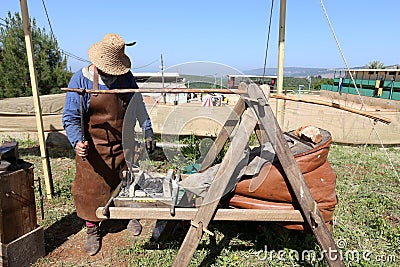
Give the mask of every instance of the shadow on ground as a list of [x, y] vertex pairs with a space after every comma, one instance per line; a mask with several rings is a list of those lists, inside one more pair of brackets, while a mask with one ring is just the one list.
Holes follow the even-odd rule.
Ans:
[[46, 229], [44, 231], [45, 244], [46, 254], [48, 254], [67, 241], [69, 237], [81, 231], [84, 226], [84, 221], [79, 218], [75, 212], [73, 212], [64, 217], [53, 224]]
[[[300, 231], [289, 230], [270, 222], [243, 222], [228, 221], [224, 222], [211, 222], [208, 228], [211, 232], [217, 233], [222, 237], [217, 240], [215, 236], [209, 236], [209, 242], [202, 242], [198, 245], [197, 250], [208, 250], [207, 254], [198, 265], [203, 267], [214, 265], [218, 263], [218, 257], [223, 254], [223, 250], [228, 248], [232, 251], [239, 251], [248, 252], [250, 257], [256, 257], [253, 252], [263, 251], [267, 248], [272, 251], [278, 251], [288, 249], [301, 250], [315, 248], [316, 241], [313, 235]], [[178, 249], [180, 248], [190, 225], [190, 222], [180, 222], [177, 227], [170, 235], [160, 242], [150, 240], [143, 245], [144, 250], [160, 250], [173, 248]], [[305, 262], [301, 262], [305, 266], [310, 266]]]

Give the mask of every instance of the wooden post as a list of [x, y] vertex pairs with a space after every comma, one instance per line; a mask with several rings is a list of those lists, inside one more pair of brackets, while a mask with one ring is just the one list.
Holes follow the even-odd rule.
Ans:
[[31, 82], [34, 105], [35, 110], [36, 122], [38, 131], [38, 135], [43, 169], [45, 179], [46, 187], [47, 198], [51, 199], [54, 192], [50, 166], [48, 155], [46, 148], [43, 126], [42, 115], [40, 103], [40, 99], [38, 93], [38, 87], [37, 83], [35, 66], [33, 54], [33, 47], [31, 38], [30, 23], [29, 15], [28, 11], [27, 0], [20, 0], [20, 4], [23, 22], [23, 26], [28, 60]]
[[199, 172], [206, 170], [210, 166], [211, 166], [218, 155], [222, 149], [229, 137], [232, 133], [236, 126], [245, 109], [245, 103], [242, 98], [240, 98], [229, 116], [210, 149], [203, 160]]
[[[264, 101], [265, 105], [256, 104], [253, 102], [249, 102], [250, 106], [256, 113], [260, 122], [264, 128], [269, 139], [272, 144], [287, 179], [288, 187], [291, 188], [294, 194], [294, 199], [299, 203], [300, 209], [304, 220], [308, 225], [312, 231], [324, 253], [323, 253], [330, 267], [331, 266], [344, 266], [333, 238], [323, 220], [319, 209], [315, 209], [316, 203], [306, 182], [289, 147], [281, 129], [266, 99]], [[253, 99], [262, 100], [264, 96], [256, 84], [250, 84], [248, 88], [249, 97]]]
[[[284, 67], [284, 54], [285, 32], [286, 9], [286, 0], [280, 0], [280, 23], [279, 32], [278, 55], [278, 64], [277, 87], [277, 94], [282, 94], [283, 90]], [[279, 123], [282, 128], [284, 127], [284, 100], [277, 100], [276, 111], [276, 117]]]
[[236, 178], [233, 175], [237, 166], [241, 159], [242, 155], [242, 151], [244, 151], [250, 136], [257, 122], [257, 118], [252, 110], [247, 109], [243, 114], [242, 119], [239, 125], [237, 133], [233, 138], [230, 146], [219, 168], [214, 180], [211, 184], [207, 194], [204, 198], [203, 204], [199, 209], [191, 223], [191, 225], [174, 261], [173, 266], [188, 266], [193, 255], [202, 237], [203, 231], [208, 231], [207, 228], [216, 211], [219, 201], [223, 194], [230, 180]]

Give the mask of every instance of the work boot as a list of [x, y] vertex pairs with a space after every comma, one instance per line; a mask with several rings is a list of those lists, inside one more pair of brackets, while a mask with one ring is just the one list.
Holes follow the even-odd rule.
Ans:
[[87, 239], [84, 248], [85, 252], [89, 255], [92, 256], [98, 253], [101, 247], [101, 235], [100, 231], [99, 226], [96, 226], [92, 227], [87, 227]]
[[134, 219], [130, 220], [127, 226], [127, 230], [131, 232], [132, 234], [136, 236], [140, 235], [142, 230], [142, 226], [138, 220]]

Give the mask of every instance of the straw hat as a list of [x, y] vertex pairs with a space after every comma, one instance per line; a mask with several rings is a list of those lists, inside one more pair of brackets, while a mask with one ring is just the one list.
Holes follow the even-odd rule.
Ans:
[[111, 33], [105, 35], [101, 41], [96, 43], [89, 47], [88, 52], [88, 56], [91, 61], [97, 68], [106, 73], [112, 75], [121, 75], [126, 73], [130, 70], [131, 62], [129, 58], [125, 53], [125, 43], [121, 36]]

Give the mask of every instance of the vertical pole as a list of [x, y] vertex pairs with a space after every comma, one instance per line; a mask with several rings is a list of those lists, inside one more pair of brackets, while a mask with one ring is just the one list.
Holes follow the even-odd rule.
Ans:
[[362, 71], [362, 75], [360, 83], [360, 93], [361, 97], [362, 95], [363, 91], [362, 93], [363, 87], [363, 83], [365, 71]]
[[392, 99], [393, 91], [394, 87], [394, 83], [396, 79], [396, 73], [398, 72], [395, 72], [394, 76], [392, 76], [391, 82], [392, 80], [390, 94], [389, 96], [389, 99]]
[[385, 89], [385, 83], [388, 72], [389, 71], [385, 71], [383, 82], [382, 87], [382, 93], [381, 97], [382, 97], [384, 89]]
[[[162, 80], [162, 87], [164, 90], [164, 67], [162, 53], [161, 56], [161, 64]], [[166, 93], [163, 93], [163, 99], [165, 105], [166, 103]]]
[[42, 114], [40, 103], [40, 99], [38, 93], [38, 85], [37, 83], [35, 66], [33, 54], [33, 46], [31, 36], [29, 15], [28, 11], [27, 0], [20, 0], [20, 4], [23, 22], [23, 26], [25, 37], [25, 41], [27, 53], [30, 75], [32, 90], [36, 121], [38, 132], [39, 143], [44, 175], [45, 179], [47, 199], [51, 199], [54, 192], [49, 160], [45, 142], [43, 127]]
[[[286, 0], [280, 0], [280, 24], [279, 29], [278, 58], [278, 65], [277, 88], [277, 94], [282, 94], [283, 88], [284, 65], [284, 53], [285, 31], [286, 9]], [[284, 128], [284, 100], [277, 99], [276, 112], [276, 116], [281, 128]]]

